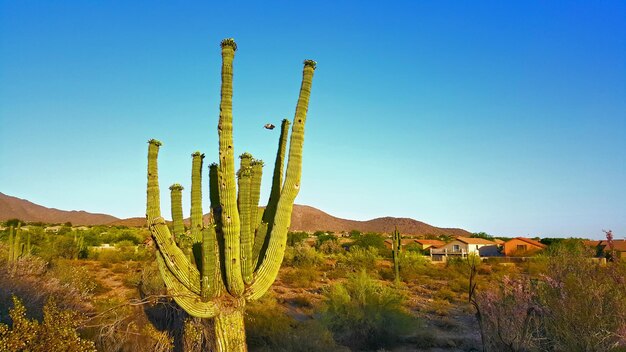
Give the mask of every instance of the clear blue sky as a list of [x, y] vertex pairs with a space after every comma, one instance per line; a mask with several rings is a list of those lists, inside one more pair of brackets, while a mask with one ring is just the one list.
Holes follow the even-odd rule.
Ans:
[[[248, 2], [52, 1], [0, 0], [0, 191], [51, 207], [109, 213], [119, 217], [142, 216], [145, 211], [146, 156], [149, 137], [162, 140], [160, 167], [164, 211], [170, 212], [166, 186], [177, 181], [189, 188], [192, 151], [202, 150], [208, 163], [216, 159], [221, 38], [234, 37], [239, 45], [235, 61], [234, 124], [237, 153], [247, 151], [267, 161], [266, 175], [271, 173], [278, 131], [263, 130], [263, 124], [293, 117], [301, 76], [302, 59], [318, 60], [311, 99], [304, 154], [303, 184], [297, 203], [311, 205], [342, 218], [365, 219], [382, 216], [410, 217], [438, 226], [458, 227], [505, 236], [603, 236], [602, 229], [612, 229], [617, 237], [626, 237], [626, 3], [622, 1], [480, 1], [388, 2], [384, 1]], [[269, 192], [269, 177], [264, 182], [263, 200]]]

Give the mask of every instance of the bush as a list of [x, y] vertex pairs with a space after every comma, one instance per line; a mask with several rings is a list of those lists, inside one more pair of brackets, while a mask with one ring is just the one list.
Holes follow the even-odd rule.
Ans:
[[406, 251], [401, 253], [399, 257], [400, 272], [400, 276], [403, 281], [407, 282], [416, 280], [430, 265], [430, 261], [426, 259], [418, 252], [412, 252]]
[[339, 241], [326, 241], [319, 245], [318, 248], [319, 252], [325, 254], [335, 254], [344, 253], [345, 251], [343, 247], [337, 242]]
[[385, 240], [383, 236], [379, 234], [375, 233], [367, 233], [356, 237], [351, 245], [356, 246], [363, 248], [376, 248], [379, 252], [390, 251], [385, 245]]
[[290, 270], [283, 274], [281, 278], [283, 282], [293, 287], [300, 288], [306, 288], [311, 287], [314, 282], [319, 278], [320, 273], [313, 267], [303, 267]]
[[377, 261], [381, 259], [376, 248], [370, 247], [365, 249], [360, 247], [351, 247], [349, 251], [343, 257], [339, 259], [339, 264], [345, 266], [349, 270], [353, 272], [358, 272], [365, 269], [368, 273], [377, 273]]
[[310, 320], [299, 322], [287, 315], [272, 296], [267, 296], [259, 301], [253, 302], [247, 306], [245, 318], [246, 337], [249, 349], [255, 351], [292, 351], [296, 352], [337, 351], [345, 350], [335, 344], [330, 332], [318, 321]]
[[302, 243], [307, 237], [308, 239], [308, 234], [305, 232], [289, 232], [288, 235], [287, 240], [287, 244], [290, 246], [294, 246], [297, 244]]
[[331, 241], [338, 242], [338, 237], [333, 234], [327, 233], [322, 233], [324, 232], [319, 233], [319, 231], [314, 234], [317, 238], [316, 243], [316, 247], [318, 248], [323, 244], [328, 241]]
[[351, 276], [345, 284], [337, 284], [331, 287], [325, 294], [326, 298], [321, 312], [322, 320], [334, 335], [336, 341], [355, 350], [387, 348], [399, 344], [416, 326], [418, 321], [402, 307], [405, 298], [395, 290], [382, 285], [368, 276], [369, 275], [363, 270], [358, 274]]
[[295, 246], [296, 247], [286, 248], [283, 262], [285, 266], [290, 266], [300, 268], [309, 267], [313, 267], [323, 263], [324, 257], [313, 248], [305, 244], [302, 243]]
[[96, 351], [93, 341], [81, 339], [76, 330], [79, 320], [79, 314], [69, 310], [60, 310], [52, 300], [48, 301], [44, 307], [43, 314], [43, 321], [29, 320], [26, 316], [26, 309], [18, 298], [13, 297], [14, 307], [9, 311], [12, 322], [11, 328], [4, 324], [0, 324], [0, 346], [9, 351], [32, 351], [36, 352], [53, 351], [64, 351], [73, 352]]

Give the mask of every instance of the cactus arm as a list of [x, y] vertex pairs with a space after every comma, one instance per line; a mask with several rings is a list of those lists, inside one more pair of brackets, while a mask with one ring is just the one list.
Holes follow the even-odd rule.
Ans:
[[13, 226], [11, 226], [9, 232], [8, 247], [8, 261], [11, 262], [14, 260], [13, 253], [13, 247], [14, 239], [13, 230], [14, 232]]
[[153, 222], [148, 224], [151, 233], [157, 245], [159, 250], [164, 256], [164, 262], [171, 273], [188, 289], [194, 293], [199, 294], [201, 290], [200, 283], [200, 274], [196, 267], [189, 261], [188, 257], [174, 242], [167, 226], [162, 218], [156, 218]]
[[285, 153], [288, 137], [290, 122], [284, 118], [281, 124], [281, 129], [272, 180], [272, 184], [268, 203], [263, 213], [262, 219], [262, 223], [257, 230], [255, 240], [253, 251], [253, 256], [254, 266], [257, 267], [259, 260], [266, 248], [266, 239], [267, 235], [271, 230], [277, 207], [282, 185], [284, 166]]
[[252, 222], [251, 215], [251, 192], [250, 192], [252, 176], [251, 165], [252, 157], [249, 153], [245, 153], [240, 156], [241, 160], [241, 166], [238, 175], [238, 186], [239, 190], [238, 197], [238, 204], [241, 226], [240, 230], [241, 246], [241, 261], [243, 280], [247, 284], [252, 280], [252, 263], [251, 259], [252, 251], [253, 234], [250, 230]]
[[271, 224], [274, 218], [280, 196], [282, 185], [284, 166], [285, 153], [287, 144], [290, 121], [286, 119], [283, 119], [281, 125], [281, 131], [279, 139], [278, 148], [274, 168], [269, 200], [263, 215], [263, 221], [269, 224]]
[[202, 275], [201, 294], [203, 301], [207, 301], [210, 298], [219, 296], [224, 289], [223, 283], [221, 278], [221, 274], [219, 258], [219, 248], [217, 244], [217, 238], [214, 224], [210, 224], [203, 229], [202, 234], [203, 238], [202, 245]]
[[158, 141], [153, 139], [149, 141], [148, 158], [147, 212], [146, 213], [148, 226], [152, 235], [153, 236], [160, 251], [167, 255], [164, 261], [168, 268], [185, 287], [196, 293], [200, 293], [200, 276], [198, 271], [192, 264], [182, 250], [175, 245], [173, 238], [164, 220], [161, 216], [160, 209], [158, 174], [158, 168], [157, 164], [159, 147], [162, 144]]
[[240, 226], [235, 182], [232, 114], [232, 99], [233, 89], [232, 84], [233, 70], [232, 66], [236, 45], [233, 39], [226, 39], [221, 42], [222, 52], [222, 74], [220, 112], [218, 128], [219, 140], [219, 154], [220, 198], [222, 211], [221, 222], [225, 243], [224, 248], [226, 283], [228, 291], [234, 296], [239, 296], [243, 293], [244, 285], [241, 269], [240, 250]]
[[248, 300], [259, 299], [269, 288], [274, 281], [277, 275], [284, 256], [288, 229], [290, 225], [293, 204], [300, 188], [303, 143], [304, 139], [304, 131], [313, 75], [315, 68], [315, 62], [307, 59], [304, 63], [302, 83], [291, 134], [289, 154], [285, 180], [281, 193], [276, 214], [271, 231], [267, 250], [255, 274], [254, 281], [247, 289], [245, 295]]
[[179, 184], [174, 184], [169, 187], [170, 191], [171, 201], [171, 211], [173, 223], [172, 231], [176, 241], [179, 246], [179, 235], [184, 234], [185, 230], [183, 220], [182, 195], [183, 186]]
[[211, 318], [216, 316], [219, 312], [218, 308], [215, 302], [211, 301], [204, 302], [200, 300], [200, 296], [189, 290], [171, 273], [162, 254], [158, 250], [156, 256], [159, 269], [169, 293], [178, 305], [191, 315], [200, 318]]
[[213, 221], [220, 227], [219, 223], [221, 220], [221, 208], [219, 192], [219, 178], [220, 180], [219, 171], [219, 166], [215, 163], [209, 164], [209, 175], [210, 197], [210, 206], [211, 208]]
[[252, 172], [250, 202], [250, 210], [251, 216], [250, 231], [254, 237], [254, 235], [256, 230], [260, 223], [259, 218], [259, 204], [261, 189], [262, 176], [263, 168], [264, 164], [262, 160], [258, 160], [254, 159], [251, 164], [252, 168]]
[[148, 222], [161, 216], [160, 207], [160, 194], [158, 180], [158, 160], [157, 162], [159, 147], [162, 145], [160, 141], [153, 139], [148, 141], [149, 145], [148, 154], [148, 174], [147, 197], [147, 211], [146, 215]]
[[191, 201], [191, 236], [194, 243], [202, 242], [203, 215], [202, 206], [202, 191], [201, 187], [202, 181], [202, 168], [204, 155], [199, 152], [192, 153], [193, 160], [192, 165]]

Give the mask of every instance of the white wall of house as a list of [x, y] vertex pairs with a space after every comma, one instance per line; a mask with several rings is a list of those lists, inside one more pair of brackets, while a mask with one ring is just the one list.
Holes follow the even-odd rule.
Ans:
[[497, 244], [468, 244], [459, 240], [455, 240], [439, 248], [435, 249], [431, 249], [433, 254], [445, 254], [446, 251], [449, 254], [473, 254], [483, 256], [493, 256], [498, 255]]

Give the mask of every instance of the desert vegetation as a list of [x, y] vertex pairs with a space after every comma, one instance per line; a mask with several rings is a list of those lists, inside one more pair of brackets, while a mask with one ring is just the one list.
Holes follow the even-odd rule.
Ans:
[[[559, 241], [531, 259], [513, 263], [491, 259], [464, 258], [441, 263], [431, 262], [429, 257], [405, 248], [398, 254], [400, 279], [396, 281], [392, 250], [376, 247], [386, 235], [370, 233], [366, 248], [360, 234], [353, 237], [334, 234], [335, 239], [318, 241], [318, 236], [329, 237], [326, 232], [317, 234], [290, 233], [284, 260], [274, 284], [260, 300], [248, 303], [244, 317], [248, 349], [254, 351], [375, 351], [379, 350], [454, 351], [483, 350], [492, 351], [620, 351], [625, 343], [626, 264], [618, 260], [605, 263], [591, 259], [594, 252], [579, 240]], [[159, 272], [155, 247], [149, 243], [150, 235], [146, 228], [93, 227], [82, 230], [68, 226], [60, 233], [45, 232], [43, 226], [25, 226], [31, 232], [32, 252], [9, 263], [9, 228], [0, 232], [0, 350], [55, 350], [53, 346], [65, 346], [63, 351], [149, 351], [202, 350], [202, 338], [206, 325], [180, 308], [168, 293]], [[72, 255], [75, 235], [89, 244], [78, 258]], [[326, 251], [330, 243], [338, 243], [340, 238], [345, 238], [333, 251]], [[469, 289], [473, 283], [476, 287], [472, 296]], [[31, 339], [34, 333], [45, 338]]]

